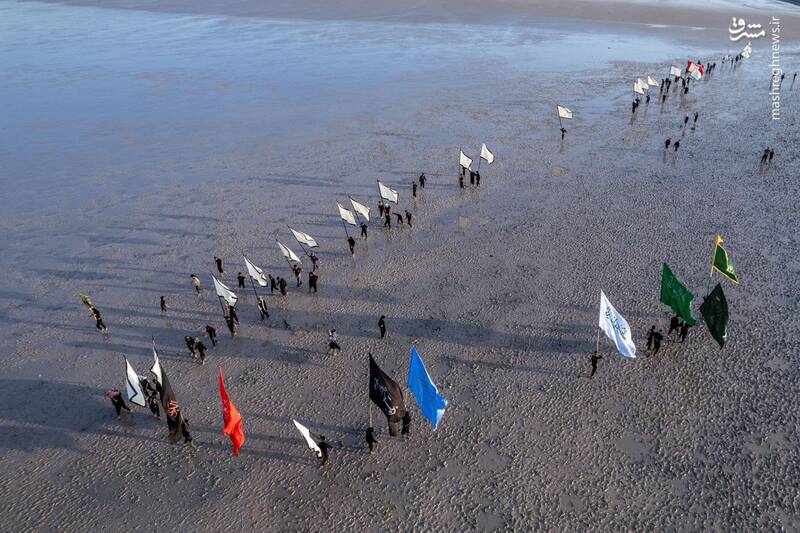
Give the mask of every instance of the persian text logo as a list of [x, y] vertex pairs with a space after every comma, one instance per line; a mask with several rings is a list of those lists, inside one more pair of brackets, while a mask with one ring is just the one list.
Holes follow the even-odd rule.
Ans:
[[[746, 37], [750, 39], [755, 39], [760, 37], [764, 37], [766, 33], [761, 24], [747, 24], [743, 18], [732, 17], [732, 21], [729, 27], [729, 39], [734, 42]], [[749, 31], [752, 30], [760, 30], [761, 31]]]
[[771, 115], [772, 120], [780, 120], [780, 92], [784, 74], [780, 65], [780, 19], [773, 16], [770, 24], [771, 28], [771, 38], [772, 42], [771, 51], [771, 63], [768, 65], [771, 70], [771, 79], [769, 97], [770, 95]]

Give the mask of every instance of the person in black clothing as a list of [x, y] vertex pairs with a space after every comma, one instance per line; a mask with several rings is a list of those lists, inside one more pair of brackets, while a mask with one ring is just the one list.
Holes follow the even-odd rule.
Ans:
[[227, 325], [232, 337], [235, 337], [235, 323], [232, 318], [229, 316], [225, 318], [226, 322], [226, 326]]
[[689, 119], [689, 117], [687, 114], [684, 119], [684, 128], [687, 124]]
[[108, 328], [104, 323], [102, 319], [101, 315], [99, 311], [95, 306], [90, 307], [90, 312], [95, 320], [96, 322], [96, 328], [102, 332], [106, 332]]
[[373, 427], [368, 427], [366, 434], [366, 441], [368, 445], [370, 454], [372, 452], [374, 447], [378, 442], [374, 435], [374, 431]]
[[769, 148], [766, 148], [763, 153], [762, 157], [761, 158], [761, 164], [765, 164], [769, 156], [769, 152], [770, 152]]
[[678, 140], [676, 140], [674, 144], [674, 152], [677, 152], [680, 144], [680, 141]]
[[270, 282], [270, 291], [272, 295], [277, 287], [277, 284], [275, 279], [272, 275], [268, 275]]
[[565, 135], [567, 132], [568, 131], [564, 128], [562, 127], [560, 128], [561, 136], [561, 140], [564, 140], [565, 136]]
[[596, 351], [594, 352], [593, 352], [590, 358], [592, 369], [590, 376], [591, 377], [593, 377], [596, 372], [597, 368], [597, 365], [600, 359], [602, 359], [602, 355]]
[[676, 315], [671, 318], [670, 322], [670, 326], [668, 331], [668, 335], [671, 335], [673, 331], [678, 332], [681, 324], [680, 318]]
[[475, 185], [475, 172], [470, 170], [470, 183], [471, 185]]
[[184, 339], [186, 344], [190, 351], [192, 357], [196, 359], [196, 350], [195, 346], [196, 344], [195, 339], [191, 336], [186, 335]]
[[411, 416], [409, 411], [406, 411], [402, 419], [402, 424], [401, 435], [410, 436], [410, 430]]
[[466, 171], [466, 167], [461, 166], [461, 170], [460, 174], [462, 178], [465, 176]]
[[313, 272], [309, 272], [308, 279], [309, 288], [309, 292], [313, 291], [315, 294], [317, 291], [317, 287], [318, 275]]
[[768, 158], [768, 163], [771, 164], [771, 162], [774, 156], [774, 150], [770, 149], [769, 155]]
[[480, 187], [480, 174], [477, 170], [475, 173], [476, 182], [476, 186], [479, 187]]
[[362, 222], [360, 225], [361, 233], [361, 237], [365, 240], [367, 240], [367, 228], [368, 230], [367, 224]]
[[412, 195], [415, 199], [417, 190], [417, 185], [416, 181], [412, 181]]
[[647, 350], [650, 350], [652, 347], [655, 334], [655, 330], [656, 326], [652, 325], [647, 335]]
[[386, 331], [385, 315], [382, 315], [379, 320], [378, 322], [379, 332], [380, 330], [380, 335], [382, 339], [385, 337]]
[[120, 420], [121, 418], [121, 410], [124, 409], [129, 412], [132, 410], [125, 404], [124, 400], [120, 391], [116, 389], [114, 389], [107, 394], [115, 409], [117, 414], [117, 419]]
[[660, 348], [661, 342], [664, 339], [662, 330], [657, 331], [659, 332], [654, 333], [653, 342], [653, 355], [657, 354]]
[[297, 285], [295, 286], [299, 287], [302, 286], [302, 281], [300, 276], [302, 271], [302, 267], [298, 264], [294, 264], [292, 267], [292, 270], [296, 278]]
[[160, 402], [158, 397], [156, 393], [152, 393], [147, 399], [148, 405], [154, 417], [160, 420], [161, 419], [160, 414]]
[[327, 464], [329, 460], [329, 450], [333, 448], [327, 441], [325, 436], [320, 436], [320, 440], [317, 444], [322, 454], [321, 459], [321, 467]]
[[[269, 317], [267, 305], [262, 296], [258, 296], [257, 301], [257, 305], [260, 313], [260, 317], [262, 321]], [[313, 273], [308, 273], [310, 277]]]
[[[425, 188], [426, 175], [423, 173], [419, 176], [419, 180], [420, 186], [421, 188]], [[796, 78], [796, 73], [795, 76]]]
[[309, 259], [311, 260], [312, 264], [312, 271], [316, 271], [318, 267], [319, 258], [318, 257], [314, 252], [309, 252]]
[[354, 255], [355, 240], [352, 236], [348, 236], [347, 241], [351, 255], [351, 256]]
[[462, 173], [459, 177], [459, 186], [462, 190], [464, 187], [464, 179], [463, 170], [462, 168]]
[[405, 215], [407, 223], [409, 227], [412, 227], [412, 213], [407, 210], [405, 210]]
[[220, 275], [224, 275], [224, 271], [222, 259], [216, 256], [214, 256], [214, 260], [216, 264], [217, 269]]
[[205, 345], [199, 339], [195, 339], [196, 341], [195, 347], [198, 352], [200, 357], [201, 363], [203, 366], [205, 363], [206, 351], [207, 349]]
[[666, 151], [669, 147], [671, 143], [671, 139], [669, 137], [665, 142], [665, 149]]
[[693, 124], [697, 124], [696, 123], [699, 117], [699, 112], [695, 111], [693, 120]]
[[143, 376], [138, 376], [141, 388], [145, 396], [147, 396], [155, 392], [155, 390], [147, 378]]
[[284, 278], [280, 277], [278, 279], [278, 285], [280, 292], [283, 296], [287, 296], [287, 284]]
[[382, 201], [379, 201], [378, 206], [380, 216], [383, 217], [384, 215], [384, 205]]
[[168, 305], [167, 307], [165, 296], [160, 296], [160, 307], [162, 314], [166, 314], [167, 313]]
[[212, 346], [216, 346], [217, 343], [216, 338], [216, 329], [210, 325], [206, 325], [206, 327], [205, 328], [211, 342], [212, 342]]
[[239, 324], [239, 319], [234, 307], [230, 306], [227, 306], [229, 311], [229, 316], [238, 326]]
[[662, 96], [662, 100], [661, 98], [662, 103], [664, 103], [666, 101], [668, 93], [666, 91]]
[[645, 101], [647, 105], [648, 103], [649, 105], [650, 97], [649, 91], [646, 96], [646, 97]]
[[386, 212], [385, 211], [384, 217], [385, 221], [384, 222], [384, 227], [387, 227], [391, 229], [391, 218], [390, 213]]
[[403, 225], [403, 218], [402, 214], [398, 213], [395, 213], [395, 214], [397, 218], [397, 225], [399, 226]]
[[685, 322], [681, 324], [679, 333], [680, 341], [682, 344], [685, 340], [690, 326]]
[[238, 287], [241, 288], [245, 288], [245, 276], [242, 272], [238, 272], [237, 277], [238, 283]]

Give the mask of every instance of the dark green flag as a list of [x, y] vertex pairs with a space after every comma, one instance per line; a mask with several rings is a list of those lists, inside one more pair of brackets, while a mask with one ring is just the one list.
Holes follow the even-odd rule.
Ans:
[[691, 314], [691, 303], [694, 297], [686, 288], [675, 276], [665, 262], [662, 269], [660, 301], [668, 306], [690, 326], [695, 325], [696, 321]]
[[711, 293], [705, 299], [699, 309], [712, 336], [722, 348], [727, 338], [727, 325], [729, 317], [728, 307], [726, 299], [720, 284], [718, 283]]

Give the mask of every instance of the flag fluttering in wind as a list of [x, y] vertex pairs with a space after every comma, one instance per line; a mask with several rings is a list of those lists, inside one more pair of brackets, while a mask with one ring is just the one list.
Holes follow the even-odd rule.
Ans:
[[709, 332], [722, 349], [727, 338], [727, 325], [729, 317], [728, 306], [721, 284], [717, 283], [716, 287], [712, 291], [705, 299], [699, 309], [709, 330]]
[[169, 433], [169, 439], [170, 443], [174, 444], [180, 439], [182, 420], [182, 413], [176, 397], [170, 383], [166, 372], [162, 368], [161, 372], [163, 392], [161, 397], [162, 405], [166, 415], [167, 422]]
[[603, 332], [614, 342], [618, 351], [625, 357], [635, 358], [636, 348], [632, 340], [631, 331], [627, 322], [616, 310], [607, 298], [603, 291], [601, 293], [599, 319], [598, 325]]
[[435, 430], [445, 412], [448, 402], [444, 397], [439, 394], [438, 389], [431, 379], [424, 364], [415, 347], [412, 347], [408, 375], [407, 386], [412, 393], [422, 413], [430, 422]]
[[337, 206], [339, 211], [340, 216], [345, 222], [354, 226], [358, 225], [353, 212], [345, 208], [337, 202]]
[[383, 199], [394, 203], [398, 203], [399, 196], [398, 192], [384, 185], [378, 180], [379, 192], [380, 190], [380, 195]]
[[141, 387], [138, 376], [126, 358], [124, 358], [126, 367], [126, 385], [128, 398], [130, 402], [143, 407], [145, 406], [145, 399], [141, 389]]
[[558, 105], [557, 106], [557, 110], [559, 118], [567, 119], [571, 119], [573, 118], [573, 114], [571, 110], [565, 107]]
[[658, 86], [659, 84], [659, 83], [655, 81], [652, 77], [648, 75], [646, 79], [647, 84], [650, 86]]
[[243, 255], [243, 256], [249, 276], [262, 287], [267, 286], [268, 284], [266, 277], [262, 269], [253, 264], [247, 257]]
[[309, 429], [293, 419], [292, 421], [305, 440], [308, 447], [313, 451], [314, 451], [318, 458], [322, 458], [322, 451], [312, 437], [311, 437]]
[[360, 203], [356, 201], [351, 197], [349, 197], [350, 201], [355, 212], [364, 217], [365, 221], [369, 223], [369, 216], [370, 208], [365, 205]]
[[694, 295], [690, 292], [685, 287], [672, 272], [665, 262], [662, 268], [662, 275], [660, 297], [660, 301], [668, 306], [690, 326], [695, 325], [696, 321], [691, 314], [691, 305]]
[[717, 234], [714, 256], [712, 264], [712, 274], [714, 269], [726, 277], [735, 284], [739, 284], [739, 279], [730, 260], [726, 251], [722, 246], [723, 240], [721, 236]]
[[219, 384], [221, 403], [225, 425], [222, 432], [230, 437], [233, 448], [233, 455], [237, 456], [241, 447], [245, 442], [245, 436], [243, 432], [242, 418], [235, 406], [231, 401], [225, 389], [222, 369], [220, 366], [219, 371]]
[[741, 56], [746, 59], [750, 58], [752, 53], [752, 49], [751, 42], [748, 42], [745, 46], [741, 52]]
[[674, 77], [678, 78], [682, 77], [682, 70], [679, 68], [673, 65], [671, 65], [670, 70], [670, 75], [674, 76]]
[[644, 92], [649, 91], [649, 87], [648, 83], [640, 78], [638, 78], [637, 81], [639, 85], [639, 86]]
[[399, 385], [381, 370], [370, 354], [369, 358], [370, 370], [369, 395], [370, 399], [378, 406], [387, 418], [390, 424], [390, 434], [392, 434], [393, 423], [399, 421], [405, 414], [405, 408], [402, 390]]
[[154, 362], [153, 366], [150, 368], [150, 372], [154, 375], [155, 379], [159, 385], [163, 385], [162, 378], [161, 368], [159, 362], [158, 354], [157, 352], [154, 337], [152, 340], [152, 348], [153, 352]]
[[459, 160], [459, 164], [464, 168], [466, 169], [470, 169], [470, 165], [472, 164], [472, 159], [471, 159], [467, 156], [460, 150]]
[[93, 304], [89, 295], [83, 293], [79, 293], [79, 296], [81, 300], [84, 305], [91, 309], [93, 306]]
[[296, 240], [300, 243], [312, 248], [318, 247], [318, 245], [314, 238], [307, 234], [303, 232], [295, 230], [290, 227], [289, 228]]
[[487, 161], [487, 164], [491, 164], [494, 160], [494, 156], [493, 154], [488, 148], [485, 143], [483, 143], [481, 148], [480, 155], [481, 158]]
[[641, 86], [639, 80], [635, 81], [633, 87], [634, 92], [644, 95], [644, 91]]
[[215, 276], [212, 275], [213, 280], [216, 292], [217, 295], [225, 300], [231, 307], [235, 306], [238, 300], [238, 296], [233, 292], [224, 284], [218, 280]]
[[703, 75], [705, 70], [703, 65], [689, 60], [687, 64], [686, 70], [689, 75], [696, 80], [700, 80]]
[[283, 255], [287, 260], [296, 262], [301, 263], [299, 257], [291, 250], [286, 246], [280, 242], [276, 241]]

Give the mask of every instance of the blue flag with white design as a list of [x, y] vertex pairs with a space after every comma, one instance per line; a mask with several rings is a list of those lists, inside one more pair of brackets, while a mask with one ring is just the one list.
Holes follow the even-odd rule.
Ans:
[[430, 422], [435, 430], [443, 415], [448, 403], [446, 399], [440, 395], [436, 386], [432, 381], [421, 358], [418, 353], [415, 347], [412, 347], [409, 368], [407, 386], [412, 393], [422, 413]]

